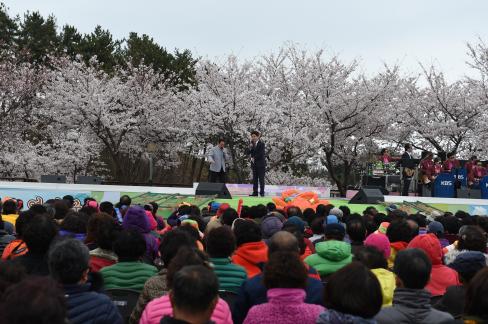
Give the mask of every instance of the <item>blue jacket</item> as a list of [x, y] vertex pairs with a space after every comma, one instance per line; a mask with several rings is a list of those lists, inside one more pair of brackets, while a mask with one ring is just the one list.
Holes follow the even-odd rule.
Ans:
[[68, 315], [69, 322], [73, 324], [106, 324], [112, 323], [119, 324], [123, 324], [123, 320], [118, 310], [108, 296], [90, 290], [90, 285], [88, 284], [80, 285], [77, 284], [73, 285], [65, 285], [64, 290], [66, 298]]
[[[234, 324], [242, 324], [249, 310], [252, 306], [268, 302], [267, 297], [267, 290], [263, 283], [263, 275], [259, 274], [245, 281], [244, 282], [241, 287], [234, 303], [232, 306], [232, 313]], [[321, 281], [309, 277], [307, 280], [307, 285], [305, 289], [306, 293], [305, 303], [312, 304], [323, 305], [323, 285]]]

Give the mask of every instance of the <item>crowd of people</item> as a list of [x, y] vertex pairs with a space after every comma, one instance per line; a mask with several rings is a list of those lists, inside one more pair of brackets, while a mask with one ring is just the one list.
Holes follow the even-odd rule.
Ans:
[[[122, 196], [116, 205], [87, 198], [80, 210], [73, 209], [73, 197], [66, 196], [24, 209], [21, 201], [9, 198], [3, 199], [0, 223], [0, 323], [158, 323], [246, 323], [483, 323], [488, 320], [487, 217], [458, 213], [409, 214], [393, 205], [383, 214], [372, 206], [365, 209], [362, 215], [350, 212], [348, 206], [319, 205], [316, 210], [291, 207], [281, 210], [273, 204], [241, 207], [240, 214], [226, 203], [212, 203], [203, 209], [183, 203], [166, 220], [157, 215], [158, 204], [133, 205], [129, 196]], [[130, 316], [124, 319], [107, 292], [115, 289], [126, 289], [137, 292], [139, 296]]]

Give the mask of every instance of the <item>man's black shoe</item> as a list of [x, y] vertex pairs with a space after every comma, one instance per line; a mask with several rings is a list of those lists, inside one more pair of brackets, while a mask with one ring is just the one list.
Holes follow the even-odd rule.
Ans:
[[248, 196], [252, 196], [257, 197], [258, 195], [258, 193], [253, 193]]

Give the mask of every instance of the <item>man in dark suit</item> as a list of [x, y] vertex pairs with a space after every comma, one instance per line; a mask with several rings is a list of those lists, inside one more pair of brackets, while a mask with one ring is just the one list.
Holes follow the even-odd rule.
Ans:
[[405, 144], [404, 148], [405, 150], [406, 151], [402, 154], [401, 161], [401, 165], [403, 168], [403, 181], [402, 196], [408, 196], [409, 190], [410, 185], [413, 177], [413, 172], [415, 167], [415, 163], [412, 154], [412, 148], [411, 144]]
[[252, 131], [251, 134], [251, 142], [247, 151], [247, 153], [251, 158], [251, 165], [253, 176], [253, 193], [249, 196], [258, 196], [258, 184], [260, 188], [259, 194], [264, 197], [264, 191], [265, 183], [264, 183], [266, 163], [265, 156], [265, 145], [260, 139], [260, 133], [257, 131]]

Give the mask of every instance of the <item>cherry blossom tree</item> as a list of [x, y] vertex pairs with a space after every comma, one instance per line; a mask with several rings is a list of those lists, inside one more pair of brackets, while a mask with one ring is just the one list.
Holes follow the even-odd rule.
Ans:
[[171, 150], [164, 145], [174, 142], [178, 116], [170, 103], [175, 93], [162, 84], [160, 76], [151, 69], [142, 65], [137, 67], [129, 66], [127, 70], [119, 70], [112, 76], [105, 73], [98, 66], [95, 57], [87, 65], [80, 60], [71, 61], [66, 59], [60, 60], [56, 69], [52, 72], [51, 79], [45, 90], [44, 110], [45, 118], [58, 123], [58, 131], [66, 131], [78, 126], [85, 134], [84, 146], [102, 147], [99, 153], [111, 172], [111, 177], [120, 181], [132, 182], [140, 173], [139, 163], [143, 157], [148, 143], [158, 142], [156, 158], [160, 164], [163, 158], [168, 163]]

